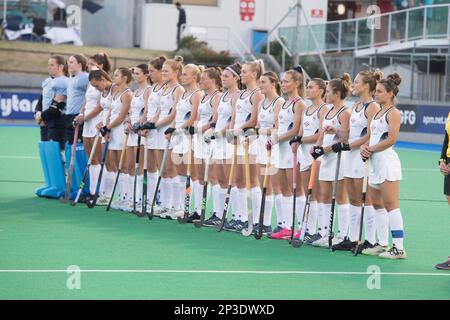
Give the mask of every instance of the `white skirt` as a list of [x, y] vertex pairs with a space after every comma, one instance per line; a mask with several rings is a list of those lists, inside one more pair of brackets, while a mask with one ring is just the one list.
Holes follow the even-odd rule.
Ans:
[[[257, 155], [257, 140], [255, 137], [251, 137], [253, 138], [250, 138], [249, 153], [249, 155]], [[237, 155], [243, 157], [244, 155], [244, 139], [242, 138], [237, 140], [239, 141], [238, 142]]]
[[[321, 161], [321, 165], [319, 173], [319, 180], [324, 181], [335, 181], [337, 162], [337, 153], [331, 152], [327, 154], [326, 154], [319, 158]], [[343, 180], [344, 177], [343, 172], [343, 160], [341, 156], [341, 162], [339, 170], [338, 180]]]
[[171, 146], [173, 147], [172, 152], [178, 154], [184, 154], [188, 153], [189, 149], [189, 138], [187, 134], [179, 134], [175, 135], [172, 135], [171, 142]]
[[362, 160], [359, 149], [354, 149], [354, 150], [342, 152], [342, 156], [343, 168], [344, 177], [350, 178], [359, 179], [364, 177], [364, 163]]
[[[154, 143], [155, 147], [154, 149], [159, 150], [165, 150], [167, 142], [167, 141], [166, 137], [164, 133], [170, 126], [170, 123], [169, 125], [156, 129], [155, 139]], [[170, 151], [172, 148], [172, 143], [170, 143], [169, 148]]]
[[[257, 144], [257, 163], [263, 165], [267, 165], [268, 163], [268, 152], [266, 147], [269, 139], [269, 137], [265, 135], [262, 135], [258, 137]], [[272, 150], [270, 161], [270, 164], [275, 164], [274, 159], [275, 158], [274, 154], [275, 154], [274, 150]]]
[[157, 129], [153, 129], [155, 130], [149, 130], [149, 134], [147, 138], [147, 148], [152, 150], [157, 149], [158, 149], [159, 144], [158, 137]]
[[313, 158], [310, 153], [311, 149], [314, 145], [315, 144], [301, 144], [299, 148], [297, 153], [298, 161], [300, 164], [300, 171], [302, 172], [309, 171], [311, 168], [313, 160]]
[[[131, 133], [129, 133], [129, 135], [127, 145], [129, 147], [137, 147], [138, 143], [139, 135], [133, 132]], [[141, 140], [140, 145], [144, 145], [144, 137], [141, 137]]]
[[204, 138], [202, 134], [195, 134], [193, 137], [193, 143], [194, 157], [198, 159], [205, 159], [211, 155], [211, 149], [212, 145], [211, 143], [209, 144], [204, 141]]
[[116, 127], [111, 129], [110, 133], [110, 137], [109, 150], [122, 150], [123, 144], [125, 140], [124, 126], [123, 123]]
[[391, 148], [380, 152], [373, 153], [370, 159], [369, 166], [369, 184], [373, 185], [377, 185], [381, 184], [386, 181], [398, 181], [402, 180], [402, 172], [401, 163], [399, 158], [396, 152]]
[[213, 155], [213, 159], [216, 160], [227, 160], [232, 159], [233, 153], [233, 145], [229, 143], [228, 143], [226, 139], [222, 137], [218, 138], [217, 138], [211, 142], [211, 144]]
[[97, 132], [96, 126], [101, 120], [100, 116], [98, 114], [97, 116], [84, 122], [83, 127], [83, 132], [82, 136], [86, 138], [93, 138], [96, 136]]
[[283, 141], [283, 142], [276, 144], [273, 149], [272, 152], [274, 155], [274, 159], [275, 167], [279, 169], [292, 169], [293, 167], [293, 154], [290, 144], [289, 146], [289, 141]]

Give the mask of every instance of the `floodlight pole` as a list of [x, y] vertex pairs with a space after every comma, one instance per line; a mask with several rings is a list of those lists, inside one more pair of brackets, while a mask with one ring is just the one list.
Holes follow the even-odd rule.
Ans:
[[299, 65], [300, 55], [300, 27], [301, 11], [302, 9], [301, 4], [301, 0], [297, 0], [297, 6], [296, 27], [295, 36], [294, 55], [293, 59], [294, 65], [295, 66]]

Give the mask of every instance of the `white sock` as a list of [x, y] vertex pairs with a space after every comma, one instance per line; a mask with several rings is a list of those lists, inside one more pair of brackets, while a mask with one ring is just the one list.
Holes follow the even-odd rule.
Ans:
[[147, 180], [147, 202], [152, 203], [155, 191], [158, 175], [155, 173], [148, 173]]
[[115, 176], [113, 172], [109, 172], [105, 167], [102, 178], [102, 180], [100, 186], [100, 190], [99, 194], [105, 197], [111, 197], [111, 195], [114, 183]]
[[89, 169], [90, 188], [89, 186], [89, 188], [90, 194], [94, 195], [95, 194], [98, 180], [101, 167], [100, 165], [91, 165]]
[[378, 237], [378, 243], [382, 246], [388, 246], [389, 242], [389, 217], [387, 212], [386, 209], [379, 209], [374, 212], [376, 212], [375, 217], [376, 230]]
[[263, 221], [264, 226], [271, 226], [272, 224], [271, 220], [272, 216], [273, 205], [274, 203], [274, 199], [273, 195], [266, 195], [265, 201], [264, 216], [264, 223]]
[[276, 194], [275, 197], [275, 204], [277, 220], [277, 226], [281, 228], [285, 228], [284, 222], [285, 218], [284, 219], [283, 204], [283, 198], [282, 194]]
[[223, 188], [220, 187], [220, 184], [219, 186], [219, 190], [218, 203], [217, 207], [219, 211], [216, 212], [216, 216], [220, 218], [222, 218], [223, 213], [225, 205], [226, 196], [227, 192], [227, 189]]
[[404, 249], [404, 229], [403, 220], [401, 212], [399, 208], [393, 210], [388, 213], [389, 221], [391, 232], [393, 244], [397, 249], [402, 250]]
[[[297, 196], [296, 199], [296, 213], [298, 224], [299, 225], [301, 225], [303, 220], [303, 216], [306, 203], [306, 198], [303, 194], [303, 196]], [[303, 231], [304, 233], [304, 230]]]
[[118, 196], [119, 194], [119, 200], [125, 200], [127, 197], [127, 191], [128, 175], [122, 174], [120, 174], [118, 183], [119, 185]]
[[179, 176], [179, 180], [177, 186], [177, 206], [175, 207], [177, 211], [184, 211], [185, 197], [185, 193], [184, 193], [187, 180], [187, 176]]
[[202, 195], [203, 187], [198, 180], [197, 182], [196, 180], [195, 189], [195, 211], [199, 214], [201, 213], [201, 209]]
[[283, 196], [282, 202], [282, 206], [284, 214], [284, 219], [285, 217], [284, 224], [286, 229], [291, 229], [293, 221], [291, 220], [293, 219], [292, 214], [293, 205], [292, 200], [293, 200], [292, 196]]
[[376, 212], [373, 206], [367, 206], [365, 207], [364, 216], [364, 221], [365, 239], [373, 245], [376, 243], [376, 226], [375, 222]]
[[180, 200], [178, 196], [178, 192], [179, 176], [177, 176], [175, 177], [170, 179], [170, 197], [169, 208], [172, 209], [172, 208], [176, 210], [179, 205]]
[[213, 211], [217, 217], [218, 214], [219, 216], [220, 208], [220, 197], [221, 189], [219, 184], [217, 184], [212, 187], [213, 205]]
[[331, 204], [332, 203], [328, 204], [323, 203], [321, 207], [322, 207], [322, 214], [323, 212], [322, 221], [322, 231], [321, 235], [324, 237], [328, 237], [330, 234], [330, 229], [331, 209]]
[[246, 193], [246, 189], [244, 188], [240, 188], [238, 189], [239, 193], [239, 203], [238, 203], [240, 208], [239, 212], [239, 216], [238, 219], [244, 223], [248, 221], [247, 199]]
[[306, 232], [311, 235], [315, 234], [317, 231], [317, 226], [316, 228], [317, 223], [318, 213], [318, 205], [317, 201], [312, 201], [311, 200], [309, 209], [307, 227]]
[[240, 206], [239, 205], [239, 192], [237, 187], [233, 187], [231, 190], [230, 199], [232, 210], [232, 220], [236, 221], [238, 218]]
[[261, 206], [262, 192], [260, 188], [258, 187], [256, 187], [251, 189], [252, 200], [253, 220], [253, 224], [255, 224], [259, 223], [259, 218]]
[[162, 178], [160, 182], [160, 186], [159, 187], [160, 191], [160, 195], [161, 207], [164, 208], [168, 208], [169, 204], [169, 195], [170, 197], [169, 190], [169, 179], [167, 178]]
[[350, 241], [354, 242], [359, 240], [360, 235], [360, 231], [361, 211], [361, 207], [350, 205], [350, 221], [349, 234], [348, 234]]
[[137, 179], [136, 194], [136, 201], [138, 202], [142, 202], [143, 186], [143, 175], [138, 175]]
[[[134, 183], [135, 177], [130, 175], [128, 175], [128, 191], [127, 189], [128, 196], [128, 200], [132, 203], [133, 203], [134, 195]], [[136, 194], [136, 201], [138, 198], [138, 194]], [[136, 186], [136, 193], [137, 191], [137, 184]]]
[[338, 237], [344, 239], [342, 238], [347, 237], [349, 231], [350, 219], [350, 209], [348, 204], [343, 204], [345, 205], [339, 205], [338, 208]]

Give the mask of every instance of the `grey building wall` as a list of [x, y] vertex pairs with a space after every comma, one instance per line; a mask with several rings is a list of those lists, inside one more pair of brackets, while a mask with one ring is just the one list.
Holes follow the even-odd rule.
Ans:
[[104, 7], [93, 15], [86, 10], [83, 10], [82, 17], [82, 40], [85, 45], [97, 45], [121, 48], [128, 48], [137, 45], [135, 33], [140, 31], [140, 14], [142, 10], [135, 10], [143, 0], [96, 0], [98, 4]]

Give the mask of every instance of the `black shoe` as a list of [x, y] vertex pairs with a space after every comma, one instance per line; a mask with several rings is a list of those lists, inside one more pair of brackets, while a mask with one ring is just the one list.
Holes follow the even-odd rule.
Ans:
[[221, 219], [216, 216], [216, 213], [213, 213], [213, 214], [209, 219], [204, 222], [203, 226], [208, 227], [215, 227], [220, 225], [222, 221]]
[[323, 237], [319, 234], [321, 233], [317, 233], [313, 235], [310, 235], [309, 239], [304, 241], [306, 244], [311, 245], [312, 245], [312, 243], [317, 241], [321, 239]]
[[356, 246], [356, 242], [351, 242], [349, 238], [347, 237], [345, 237], [343, 241], [331, 247], [333, 251], [338, 250], [342, 250], [347, 251], [352, 249]]
[[[365, 240], [364, 243], [359, 246], [358, 250], [358, 254], [362, 254], [362, 252], [363, 250], [372, 248], [376, 245], [371, 244], [369, 241]], [[350, 250], [354, 252], [356, 246], [356, 242], [354, 247]]]
[[307, 232], [306, 231], [303, 239], [303, 242], [305, 242], [309, 241], [312, 236], [313, 235], [311, 235]]
[[440, 270], [450, 270], [450, 260], [450, 256], [448, 261], [435, 265], [435, 269], [436, 268]]
[[245, 222], [239, 220], [235, 225], [232, 231], [240, 233], [243, 229], [247, 229], [248, 227], [248, 222], [243, 223]]
[[201, 220], [201, 216], [196, 212], [192, 213], [194, 214], [189, 215], [186, 221], [188, 223], [192, 223], [197, 222]]
[[235, 231], [234, 228], [237, 223], [238, 223], [238, 220], [230, 220], [229, 222], [225, 222], [224, 227], [223, 229], [227, 231]]

